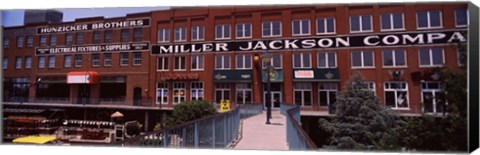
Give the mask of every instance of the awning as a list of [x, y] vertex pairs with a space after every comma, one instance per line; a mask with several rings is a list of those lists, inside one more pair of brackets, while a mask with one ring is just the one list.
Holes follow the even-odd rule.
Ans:
[[329, 69], [331, 68], [327, 69], [297, 69], [293, 71], [293, 77], [294, 77], [293, 81], [305, 81], [322, 82], [335, 81], [339, 81], [339, 76], [338, 69], [336, 68]]
[[97, 72], [91, 71], [86, 71], [82, 72], [69, 72], [67, 75], [67, 83], [70, 84], [94, 84], [99, 83], [99, 77]]
[[56, 140], [57, 138], [53, 136], [26, 136], [28, 137], [23, 137], [14, 139], [13, 142], [16, 143], [33, 144], [45, 144], [52, 141]]
[[[270, 73], [270, 82], [283, 82], [284, 78], [284, 77], [283, 73], [284, 74], [282, 69], [274, 69], [273, 72]], [[263, 82], [267, 82], [267, 75], [265, 70], [262, 70], [262, 80]]]
[[213, 74], [213, 76], [214, 82], [219, 83], [229, 83], [248, 82], [252, 82], [253, 75], [251, 70], [215, 70]]

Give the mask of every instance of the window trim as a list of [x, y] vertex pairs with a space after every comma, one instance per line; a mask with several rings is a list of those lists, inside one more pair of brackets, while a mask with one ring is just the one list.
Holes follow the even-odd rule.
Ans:
[[[120, 66], [128, 66], [129, 64], [129, 62], [128, 62], [130, 58], [129, 54], [130, 56], [129, 52], [120, 52], [119, 55], [119, 62]], [[127, 58], [125, 58], [127, 59], [123, 58], [123, 55], [126, 54], [127, 56]], [[123, 63], [125, 60], [127, 61], [125, 62], [127, 63]]]
[[[445, 65], [445, 49], [442, 47], [421, 47], [423, 48], [418, 48], [418, 60], [419, 68], [426, 68], [443, 67], [441, 66]], [[433, 48], [437, 48], [442, 49], [442, 59], [443, 57], [442, 64], [440, 65], [433, 65], [433, 59], [432, 50]], [[427, 65], [422, 65], [421, 60], [421, 49], [428, 49], [430, 59], [429, 62], [431, 64]]]
[[[47, 46], [47, 39], [48, 41], [47, 35], [40, 35], [39, 37], [40, 41], [39, 39], [39, 45], [40, 47], [44, 47]], [[27, 48], [28, 46], [28, 35], [27, 37]], [[41, 42], [44, 41], [43, 43]], [[32, 44], [33, 46], [33, 41]]]
[[[38, 56], [38, 68], [40, 69], [44, 69], [46, 64], [45, 56]], [[43, 63], [41, 63], [42, 61], [40, 60], [43, 60]]]
[[[405, 16], [403, 12], [389, 12], [391, 13], [386, 13], [380, 14], [380, 31], [383, 32], [388, 32], [399, 31], [403, 31], [407, 30], [405, 28]], [[395, 14], [396, 13], [400, 13], [402, 16], [402, 28], [394, 28], [394, 23], [393, 14]], [[388, 14], [390, 17], [390, 21], [391, 27], [392, 28], [388, 29], [383, 28], [382, 23], [382, 18], [381, 18], [383, 14]]]
[[[186, 27], [175, 27], [174, 30], [174, 42], [186, 42], [187, 40], [187, 33], [188, 31]], [[181, 30], [179, 32], [179, 38], [176, 38], [176, 36], [177, 30]], [[186, 37], [182, 38], [183, 34]], [[186, 32], [183, 32], [184, 31]]]
[[[64, 68], [71, 68], [72, 65], [71, 64], [72, 60], [71, 62], [72, 58], [71, 60], [72, 56], [72, 55], [64, 55], [64, 66], [63, 64]], [[67, 67], [67, 58], [66, 60], [67, 56], [69, 57], [69, 62]]]
[[[328, 51], [329, 52], [320, 51], [322, 52], [317, 52], [317, 68], [322, 69], [334, 68], [338, 68], [338, 63], [337, 52], [333, 52], [332, 50], [332, 52]], [[334, 53], [335, 64], [334, 67], [329, 67], [329, 65], [328, 65], [330, 60], [328, 58], [328, 54], [330, 53]], [[320, 66], [319, 60], [320, 62], [319, 56], [320, 54], [324, 54], [326, 57], [326, 66], [324, 67]]]
[[[205, 26], [201, 25], [194, 25], [196, 26], [192, 26], [191, 29], [191, 39], [189, 40], [194, 41], [204, 41], [205, 39]], [[200, 36], [200, 29], [204, 29], [203, 30], [202, 36], [204, 36], [200, 39], [199, 40]], [[192, 37], [194, 36], [194, 28], [196, 31], [197, 38]]]
[[3, 43], [2, 49], [3, 48], [4, 49], [8, 49], [10, 46], [10, 38], [8, 37], [3, 37], [2, 43]]
[[[92, 67], [99, 67], [100, 65], [100, 54], [98, 53], [95, 53], [91, 54], [91, 63]], [[96, 60], [94, 58], [95, 55], [98, 56]], [[97, 65], [94, 65], [95, 60], [97, 63]]]
[[3, 58], [2, 65], [2, 69], [7, 69], [8, 67], [8, 57], [4, 56]]
[[[181, 98], [184, 98], [184, 101], [188, 101], [185, 99], [187, 99], [186, 95], [187, 91], [186, 82], [173, 82], [172, 85], [173, 85], [172, 88], [173, 88], [172, 91], [172, 102], [175, 106], [177, 104], [181, 104], [182, 102], [181, 103]], [[184, 95], [182, 96], [181, 97], [180, 93], [178, 95], [175, 95], [175, 91], [178, 90], [180, 92], [183, 90], [184, 91]], [[184, 86], [185, 87], [179, 88], [175, 88], [176, 84], [180, 84]], [[175, 98], [178, 97], [180, 102], [175, 102]]]
[[[469, 15], [468, 8], [461, 8], [456, 8], [454, 12], [455, 18], [454, 17], [455, 23], [455, 27], [458, 28], [467, 28], [470, 22], [469, 17]], [[466, 25], [458, 25], [457, 20], [457, 10], [459, 10], [459, 9], [463, 10], [465, 9], [466, 13], [467, 11], [466, 15], [467, 23]]]
[[[74, 66], [75, 68], [79, 68], [83, 66], [83, 58], [82, 54], [75, 54], [74, 57]], [[77, 55], [82, 59], [79, 60], [80, 64], [81, 65], [77, 65], [77, 58], [76, 60], [77, 56]]]
[[[295, 69], [307, 69], [312, 68], [312, 54], [308, 52], [304, 52], [300, 53], [292, 53], [292, 68]], [[300, 62], [301, 66], [299, 67], [295, 67], [295, 56], [293, 56], [297, 54], [300, 54]], [[309, 56], [309, 65], [311, 65], [307, 67], [305, 66], [304, 65], [304, 54], [308, 54]]]
[[[221, 55], [215, 55], [214, 71], [215, 70], [230, 70], [232, 68], [231, 63], [231, 56], [228, 54], [223, 54]], [[217, 68], [216, 61], [217, 57], [216, 59], [217, 56], [221, 56], [221, 68]], [[229, 57], [229, 61], [228, 68], [225, 68], [225, 64], [224, 62], [225, 60], [225, 56], [228, 56]]]
[[[202, 97], [202, 100], [205, 100], [205, 89], [204, 85], [205, 86], [203, 81], [191, 81], [190, 84], [190, 101], [197, 100], [199, 100], [199, 97], [198, 96], [194, 97], [193, 94], [194, 90], [195, 92], [196, 90], [197, 94], [200, 89], [202, 93], [201, 99]], [[200, 83], [202, 87], [201, 89], [197, 88], [193, 88], [194, 83]]]
[[[231, 32], [232, 34], [231, 29], [231, 25], [229, 24], [216, 24], [215, 27], [215, 40], [224, 40], [231, 39], [232, 37]], [[221, 33], [222, 32], [221, 38], [218, 38], [217, 31], [218, 26], [220, 26], [222, 29]], [[228, 26], [228, 29], [230, 33], [228, 37], [225, 37], [225, 26]]]
[[[33, 35], [30, 35], [26, 36], [26, 47], [29, 48], [33, 47], [34, 41], [34, 36]], [[29, 42], [29, 41], [31, 37], [31, 42]]]
[[[420, 10], [422, 11], [417, 11], [416, 14], [416, 27], [418, 30], [435, 29], [439, 29], [443, 28], [443, 14], [441, 10]], [[440, 25], [441, 26], [437, 26], [433, 27], [431, 25], [430, 16], [430, 12], [432, 12], [433, 11], [439, 11]], [[427, 12], [427, 23], [428, 21], [427, 25], [429, 26], [425, 27], [419, 27], [419, 23], [418, 12]]]
[[[238, 39], [248, 39], [252, 38], [253, 35], [251, 34], [253, 33], [252, 30], [252, 23], [237, 23], [235, 27], [236, 29], [235, 34], [235, 38]], [[237, 29], [239, 25], [242, 25], [242, 37], [239, 37], [237, 34], [238, 29]], [[250, 31], [250, 35], [248, 36], [245, 35], [245, 31], [246, 27], [245, 25], [249, 25]]]
[[[123, 28], [125, 29], [121, 29], [120, 32], [120, 42], [129, 42], [130, 40], [130, 29], [128, 28]], [[126, 33], [126, 35], [124, 38], [124, 33]]]
[[[179, 55], [172, 57], [174, 58], [173, 63], [174, 64], [173, 67], [173, 71], [186, 71], [187, 65], [187, 59], [186, 55]], [[182, 69], [181, 67], [182, 65], [180, 64], [185, 63], [184, 67], [186, 67]], [[178, 69], [175, 68], [176, 65], [179, 65], [180, 68]], [[179, 58], [180, 62], [177, 64], [176, 64], [178, 60], [176, 59]], [[181, 61], [181, 57], [185, 58], [184, 59], [183, 62]]]
[[[193, 54], [195, 55], [191, 55], [190, 58], [190, 70], [193, 71], [203, 71], [205, 67], [205, 62], [204, 55], [198, 54]], [[193, 68], [193, 63], [194, 59], [193, 59], [195, 56], [195, 60], [198, 62], [196, 62], [197, 64], [197, 68]], [[202, 67], [200, 68], [198, 64], [200, 64], [199, 62], [201, 58], [202, 60]]]
[[[363, 25], [362, 18], [364, 17], [361, 17], [367, 15], [365, 14], [361, 15], [353, 15], [349, 16], [349, 20], [350, 24], [349, 27], [350, 33], [364, 33], [373, 32], [373, 27], [374, 27], [373, 23], [373, 19], [372, 15], [368, 14], [369, 18], [370, 18], [370, 22], [371, 28], [370, 30], [363, 30]], [[359, 27], [361, 29], [357, 31], [352, 31], [352, 18], [350, 17], [354, 16], [353, 17], [357, 16], [360, 17], [360, 23]]]
[[[261, 29], [262, 38], [267, 38], [278, 37], [282, 37], [283, 31], [282, 27], [283, 29], [282, 22], [280, 21], [266, 21], [262, 22], [262, 30]], [[280, 34], [278, 35], [273, 35], [273, 24], [274, 22], [278, 22], [280, 27], [279, 30], [280, 28]], [[270, 29], [270, 35], [267, 36], [263, 34], [264, 30], [264, 26], [263, 26], [265, 23], [269, 23]]]
[[[103, 62], [104, 60], [103, 65], [104, 67], [108, 67], [112, 66], [112, 53], [103, 53]], [[107, 58], [109, 58], [108, 60], [107, 62]], [[106, 56], [109, 55], [109, 57]], [[109, 64], [106, 63], [109, 62]]]
[[[82, 45], [85, 44], [85, 34], [82, 32], [77, 32], [76, 35], [76, 39], [75, 43], [78, 45]], [[81, 42], [79, 42], [80, 39], [78, 38], [81, 38]], [[80, 34], [82, 35], [79, 35]], [[82, 37], [79, 37], [80, 36]], [[113, 39], [113, 36], [112, 37]]]
[[[25, 56], [25, 69], [31, 69], [32, 67], [32, 58], [33, 60], [32, 56]], [[29, 60], [31, 61], [26, 61]]]
[[[169, 28], [163, 27], [165, 28], [159, 28], [157, 31], [157, 43], [169, 43], [170, 41], [170, 28]], [[163, 40], [160, 40], [159, 36], [160, 32], [160, 30], [162, 30], [161, 32], [163, 37], [161, 39]], [[167, 38], [165, 34], [168, 34], [168, 36]]]
[[[313, 107], [314, 103], [315, 104], [313, 100], [313, 95], [314, 95], [313, 91], [313, 87], [312, 83], [306, 82], [297, 82], [295, 83], [294, 81], [293, 86], [293, 92], [292, 90], [293, 96], [293, 104], [296, 105], [295, 100], [295, 92], [298, 91], [302, 92], [302, 101], [301, 105], [298, 106], [302, 107]], [[305, 91], [310, 91], [310, 97], [311, 105], [305, 105], [305, 96], [303, 92], [307, 92]], [[297, 89], [295, 88], [295, 84], [307, 84], [311, 87], [310, 88], [309, 90], [305, 89]]]
[[[351, 69], [372, 69], [376, 68], [375, 59], [375, 53], [374, 51], [364, 50], [360, 50], [358, 51], [352, 51], [350, 52], [351, 58], [350, 56], [351, 60]], [[353, 66], [353, 52], [361, 52], [361, 62], [362, 66]], [[364, 55], [363, 53], [365, 52], [371, 52], [372, 54], [372, 66], [365, 66], [364, 59]]]
[[[315, 30], [316, 28], [316, 35], [325, 35], [336, 34], [336, 21], [335, 17], [319, 17], [321, 18], [316, 18], [316, 25], [317, 23]], [[327, 19], [331, 19], [329, 18], [333, 19], [333, 30], [335, 31], [331, 32], [327, 32], [328, 28], [327, 29], [328, 25], [327, 27], [328, 23], [327, 25]], [[324, 19], [323, 25], [324, 23], [325, 32], [323, 33], [319, 32], [318, 26], [319, 22], [320, 19]]]
[[[252, 55], [250, 54], [246, 54], [246, 53], [244, 54], [239, 54], [235, 55], [235, 60], [237, 60], [237, 57], [241, 56], [241, 58], [243, 65], [239, 67], [239, 63], [237, 61], [236, 64], [235, 69], [240, 70], [251, 70], [253, 65], [252, 62], [253, 62], [252, 57]], [[246, 58], [249, 58], [250, 60], [250, 66], [249, 68], [247, 67]]]
[[[155, 104], [160, 105], [165, 105], [169, 103], [169, 94], [170, 96], [169, 89], [169, 84], [171, 83], [167, 82], [157, 82], [156, 89], [156, 100]], [[162, 99], [162, 101], [160, 102], [158, 102], [158, 96], [159, 98], [158, 91], [161, 90], [166, 90], [166, 91], [168, 94], [164, 96], [164, 95], [161, 94], [161, 97], [165, 97], [166, 97], [167, 101], [168, 102], [163, 102], [163, 98]], [[160, 88], [159, 85], [160, 84], [162, 83], [166, 84], [167, 87], [165, 89], [164, 87]]]
[[50, 37], [49, 41], [50, 39], [49, 45], [52, 46], [56, 46], [58, 43], [58, 36], [56, 34], [51, 34]]
[[[24, 36], [17, 36], [16, 41], [16, 47], [18, 48], [22, 48], [26, 45], [24, 45], [25, 43], [24, 39], [25, 41]], [[21, 44], [18, 43], [21, 42]]]
[[[235, 86], [235, 103], [238, 104], [246, 104], [253, 102], [253, 90], [252, 83], [236, 83]], [[242, 102], [240, 103], [237, 102], [238, 100], [237, 101], [238, 97], [238, 93], [240, 92], [245, 95], [242, 98]], [[250, 92], [250, 97], [251, 101], [247, 102], [246, 99], [246, 95], [245, 97], [246, 92], [250, 91], [248, 92]], [[247, 85], [247, 87], [248, 88], [239, 88], [240, 85]], [[248, 87], [249, 85], [250, 87], [249, 89]]]
[[[406, 68], [408, 67], [407, 63], [408, 65], [407, 57], [406, 53], [407, 53], [405, 49], [386, 49], [382, 50], [382, 67], [385, 68]], [[403, 55], [405, 60], [405, 64], [401, 66], [397, 66], [396, 64], [396, 60], [395, 57], [396, 59], [395, 52], [397, 51], [403, 51]], [[385, 65], [384, 52], [386, 52], [386, 51], [394, 53], [392, 55], [393, 62], [394, 61], [392, 66], [387, 66]]]
[[16, 56], [15, 59], [15, 69], [22, 69], [23, 65], [23, 58], [20, 56]]
[[[157, 72], [164, 71], [169, 71], [170, 67], [168, 66], [170, 66], [168, 61], [169, 59], [169, 57], [167, 56], [159, 56], [157, 57], [156, 70]], [[162, 67], [162, 69], [159, 69], [159, 59], [166, 59], [167, 61], [166, 65], [167, 63], [166, 69], [163, 69], [166, 67]], [[164, 60], [161, 61], [164, 62]]]
[[[293, 20], [292, 21], [292, 36], [306, 36], [311, 35], [311, 26], [310, 19], [295, 19]], [[305, 20], [309, 23], [307, 24], [308, 26], [308, 32], [304, 34], [303, 32], [302, 34], [302, 21], [303, 21]], [[301, 22], [299, 24], [300, 28], [299, 26], [300, 30], [299, 28], [300, 33], [299, 34], [295, 34], [294, 31], [295, 27], [294, 26], [294, 22], [295, 22], [297, 21]]]
[[[273, 52], [272, 54], [272, 61], [270, 63], [271, 66], [275, 68], [273, 69], [282, 69], [283, 67], [283, 54], [279, 53], [274, 54]], [[280, 67], [276, 67], [272, 64], [274, 64], [273, 59], [274, 61], [273, 56], [275, 55], [279, 55], [280, 57], [279, 62], [280, 60]], [[262, 69], [265, 69], [266, 68], [263, 62], [261, 62], [262, 64]]]
[[[383, 86], [384, 92], [384, 103], [387, 108], [388, 106], [387, 107], [386, 96], [386, 91], [393, 91], [395, 94], [395, 107], [390, 107], [391, 109], [398, 110], [410, 110], [411, 108], [410, 97], [409, 97], [410, 95], [408, 87], [409, 86], [407, 81], [385, 81]], [[399, 108], [396, 102], [397, 102], [397, 94], [396, 96], [398, 90], [402, 91], [406, 91], [406, 93], [407, 107], [401, 107]], [[405, 84], [405, 88], [403, 89], [392, 89], [390, 88], [388, 89], [384, 86], [388, 83], [400, 83]]]
[[[441, 82], [437, 81], [422, 81], [420, 85], [421, 100], [422, 106], [421, 105], [422, 112], [429, 114], [435, 114], [439, 113], [437, 108], [437, 104], [435, 100], [431, 100], [433, 101], [432, 106], [433, 106], [432, 109], [434, 111], [430, 112], [426, 112], [425, 110], [424, 97], [424, 93], [427, 92], [432, 93], [435, 98], [435, 93], [442, 93], [441, 84]], [[422, 86], [423, 82], [424, 83], [428, 85], [428, 83], [435, 83], [439, 84], [439, 88], [437, 89], [429, 89], [431, 88], [424, 89]], [[448, 104], [448, 100], [445, 100], [445, 104], [449, 105]], [[442, 113], [444, 112], [439, 112]]]
[[[327, 94], [332, 93], [330, 92], [335, 92], [337, 97], [339, 95], [340, 89], [339, 82], [319, 82], [317, 85], [318, 92], [317, 96], [318, 94], [318, 107], [323, 108], [328, 108], [330, 104], [335, 104], [333, 103], [329, 103], [330, 101], [330, 97], [331, 96], [327, 95], [327, 104], [326, 106], [322, 105], [321, 106], [320, 93], [323, 92], [327, 92]], [[325, 83], [336, 84], [337, 88], [338, 89], [320, 89], [320, 85], [321, 83]]]
[[[142, 52], [132, 52], [132, 66], [141, 66], [142, 64]], [[141, 56], [138, 58], [134, 57], [137, 55], [135, 54], [139, 54]], [[136, 61], [140, 61], [140, 63], [135, 63]]]

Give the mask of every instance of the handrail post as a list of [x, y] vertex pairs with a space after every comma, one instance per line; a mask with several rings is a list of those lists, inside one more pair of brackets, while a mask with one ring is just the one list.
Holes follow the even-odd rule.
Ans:
[[223, 133], [223, 139], [224, 147], [228, 146], [227, 145], [227, 118], [224, 117], [223, 120], [223, 131], [224, 135]]
[[198, 126], [199, 122], [197, 121], [196, 120], [194, 127], [194, 147], [197, 148], [198, 148], [199, 142], [199, 131], [198, 133], [199, 128]]
[[164, 144], [163, 142], [164, 147], [168, 147], [169, 140], [168, 139], [168, 131], [164, 131], [163, 138]]
[[216, 129], [215, 118], [213, 118], [212, 121], [212, 148], [215, 148], [216, 146]]

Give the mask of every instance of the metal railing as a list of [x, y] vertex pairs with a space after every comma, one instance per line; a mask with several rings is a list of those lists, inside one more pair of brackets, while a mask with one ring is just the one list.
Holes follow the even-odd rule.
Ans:
[[238, 137], [238, 131], [240, 124], [240, 120], [260, 113], [262, 112], [262, 108], [261, 104], [253, 104], [251, 105], [239, 105], [234, 110], [227, 112], [195, 120], [169, 128], [158, 131], [151, 132], [117, 143], [123, 146], [137, 146], [158, 147], [189, 148], [226, 148], [234, 140]]
[[4, 98], [3, 102], [18, 103], [33, 103], [60, 104], [66, 104], [89, 105], [125, 105], [140, 106], [144, 106], [148, 107], [157, 106], [154, 102], [154, 101], [155, 100], [144, 97], [140, 99], [113, 98], [80, 98], [60, 97], [7, 97], [9, 98]]
[[280, 113], [286, 117], [287, 142], [290, 151], [291, 150], [316, 150], [318, 149], [316, 145], [311, 139], [307, 133], [305, 132], [301, 126], [300, 115], [300, 106], [295, 105], [291, 105], [282, 103], [280, 107]]

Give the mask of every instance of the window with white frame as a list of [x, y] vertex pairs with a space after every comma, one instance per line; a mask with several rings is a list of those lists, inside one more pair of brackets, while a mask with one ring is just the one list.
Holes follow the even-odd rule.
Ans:
[[78, 32], [76, 35], [76, 44], [83, 44], [84, 42], [84, 33], [82, 32]]
[[[40, 35], [40, 39], [39, 46], [46, 46], [47, 44], [47, 36], [45, 35]], [[27, 48], [28, 46], [28, 35], [27, 37]]]
[[215, 58], [215, 69], [228, 69], [232, 68], [230, 66], [230, 55], [216, 55]]
[[436, 81], [424, 81], [426, 82], [422, 82], [422, 93], [423, 111], [427, 113], [441, 113], [445, 111], [446, 111], [446, 104], [445, 96], [441, 91], [441, 83]]
[[114, 42], [113, 41], [113, 31], [111, 30], [108, 30], [104, 31], [105, 42], [110, 43]]
[[83, 59], [81, 54], [75, 54], [74, 57], [74, 66], [77, 67], [82, 67], [83, 60], [81, 59]]
[[192, 27], [192, 31], [191, 40], [193, 41], [197, 41], [204, 40], [204, 26], [194, 26]]
[[170, 33], [169, 28], [160, 28], [159, 30], [158, 28], [157, 37], [157, 41], [160, 42], [169, 42], [170, 36], [169, 37]]
[[228, 24], [219, 24], [221, 25], [216, 25], [215, 28], [216, 35], [216, 39], [230, 39], [230, 25]]
[[34, 37], [32, 36], [27, 36], [27, 42], [26, 47], [33, 47]]
[[24, 45], [24, 37], [23, 36], [19, 36], [18, 38], [17, 36], [17, 48], [22, 48]]
[[191, 58], [191, 70], [203, 70], [204, 68], [204, 56], [202, 55], [192, 55]]
[[71, 33], [66, 33], [65, 36], [65, 44], [67, 45], [71, 45], [73, 42], [73, 34]]
[[186, 70], [186, 60], [185, 58], [187, 57], [183, 56], [175, 56], [174, 59], [174, 70], [181, 71]]
[[129, 57], [129, 53], [125, 52], [121, 52], [123, 53], [120, 53], [120, 66], [128, 66]]
[[296, 20], [293, 20], [292, 23], [293, 27], [292, 25], [293, 32], [292, 30], [292, 35], [296, 36], [297, 35], [309, 35], [310, 33], [310, 20], [308, 19], [300, 19]]
[[142, 53], [140, 52], [133, 52], [133, 65], [137, 66], [142, 64]]
[[373, 31], [372, 26], [372, 19], [371, 15], [358, 15], [354, 16], [350, 16], [350, 32], [369, 32]]
[[17, 69], [21, 69], [22, 67], [22, 57], [21, 56], [17, 56], [16, 59], [16, 63], [15, 68]]
[[112, 54], [110, 53], [104, 53], [104, 66], [111, 66], [112, 62]]
[[99, 64], [100, 62], [100, 56], [97, 52], [96, 54], [92, 54], [91, 56], [91, 59], [92, 63], [91, 61], [92, 66], [97, 67], [101, 64]]
[[8, 58], [7, 57], [3, 57], [2, 66], [3, 69], [7, 69], [8, 65]]
[[441, 28], [442, 26], [442, 19], [441, 11], [439, 10], [434, 10], [430, 11], [418, 11], [417, 14], [417, 28], [420, 29], [426, 29], [437, 28]]
[[9, 48], [10, 41], [8, 37], [3, 37], [3, 48]]
[[168, 57], [157, 57], [157, 71], [168, 71], [169, 69]]
[[443, 48], [421, 48], [419, 49], [420, 61], [420, 66], [428, 67], [431, 66], [441, 66], [443, 65], [445, 60], [444, 57], [444, 52]]
[[50, 46], [54, 46], [57, 45], [57, 35], [56, 34], [52, 34], [51, 36], [50, 34]]
[[186, 41], [186, 27], [178, 27], [174, 29], [174, 41], [177, 42]]
[[32, 57], [30, 56], [26, 56], [25, 59], [25, 68], [30, 69], [32, 65]]
[[93, 31], [93, 43], [96, 43], [97, 44], [101, 42], [101, 37], [100, 39], [101, 35], [101, 31]]
[[121, 42], [128, 42], [129, 40], [129, 35], [130, 29], [122, 29], [121, 32]]
[[338, 85], [340, 84], [333, 82], [323, 82], [318, 84], [319, 98], [319, 106], [328, 106], [335, 103], [338, 92]]
[[156, 93], [157, 99], [156, 104], [168, 104], [168, 98], [169, 94], [168, 83], [166, 82], [160, 82], [162, 83], [157, 83], [157, 95]]
[[376, 91], [375, 82], [373, 81], [365, 81], [366, 84], [367, 82], [368, 89], [372, 91], [376, 97]]
[[294, 83], [294, 101], [296, 105], [305, 106], [311, 106], [312, 104], [312, 87], [311, 83]]
[[262, 25], [262, 37], [273, 37], [282, 36], [281, 27], [281, 22], [279, 21], [270, 21], [268, 22], [263, 22]]
[[39, 56], [38, 59], [38, 64], [39, 62], [38, 67], [39, 68], [45, 68], [45, 56]]
[[351, 52], [352, 58], [352, 67], [355, 68], [372, 67], [374, 67], [374, 60], [373, 51], [353, 51]]
[[204, 97], [203, 82], [192, 82], [191, 85], [191, 100], [203, 100]]
[[318, 68], [335, 68], [337, 67], [336, 60], [336, 53], [334, 52], [319, 52], [318, 55], [317, 59], [318, 63], [317, 62]]
[[216, 84], [215, 85], [215, 103], [219, 104], [221, 101], [222, 100], [230, 100], [230, 84], [228, 83], [218, 83]]
[[51, 68], [55, 68], [55, 56], [49, 56], [48, 59], [49, 57], [48, 67]]
[[[272, 54], [272, 57], [269, 65], [275, 68], [276, 69], [281, 69], [282, 67], [282, 55], [280, 54]], [[265, 68], [267, 64], [266, 63], [262, 61], [263, 67], [264, 68]]]
[[252, 101], [252, 88], [251, 83], [237, 83], [236, 86], [236, 103], [239, 104], [244, 104], [251, 103]]
[[142, 41], [143, 38], [141, 37], [143, 36], [142, 32], [142, 28], [134, 28], [134, 41]]
[[385, 94], [385, 103], [387, 107], [396, 108], [409, 108], [408, 96], [408, 92], [407, 83], [405, 82], [385, 82], [384, 90]]
[[457, 48], [457, 55], [458, 65], [461, 66], [466, 66], [467, 60], [467, 50], [466, 46], [468, 45], [464, 44], [460, 46], [464, 46], [466, 47], [461, 47]]
[[186, 87], [184, 82], [174, 82], [173, 85], [173, 103], [176, 104], [182, 103], [185, 102], [186, 91]]
[[251, 38], [252, 36], [252, 27], [251, 23], [241, 23], [236, 25], [236, 38]]
[[311, 54], [309, 53], [295, 53], [291, 56], [293, 56], [293, 68], [311, 68]]
[[71, 55], [65, 55], [64, 58], [64, 67], [67, 68], [71, 67]]
[[406, 66], [406, 54], [405, 50], [401, 49], [401, 50], [396, 49], [398, 50], [384, 50], [382, 51], [383, 57], [383, 66], [386, 67], [402, 67]]
[[335, 18], [333, 17], [329, 17], [327, 18], [320, 18], [316, 20], [317, 24], [317, 34], [334, 34], [335, 32]]
[[236, 69], [251, 69], [252, 67], [252, 56], [249, 54], [238, 54], [240, 55], [236, 55]]
[[460, 8], [455, 10], [455, 15], [456, 27], [466, 27], [468, 25], [469, 21], [468, 22], [469, 17], [468, 10], [467, 8]]
[[381, 30], [383, 31], [398, 30], [403, 30], [404, 28], [404, 22], [403, 13], [386, 13], [380, 15], [381, 26]]

